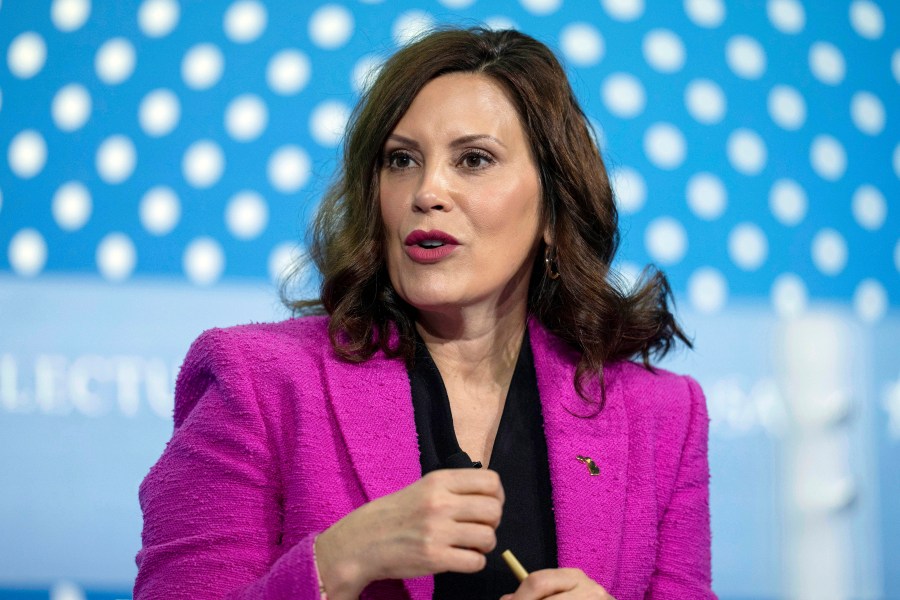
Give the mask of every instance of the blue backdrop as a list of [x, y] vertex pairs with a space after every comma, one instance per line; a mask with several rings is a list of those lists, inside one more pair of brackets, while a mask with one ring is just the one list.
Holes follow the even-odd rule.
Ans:
[[627, 280], [650, 261], [667, 270], [678, 298], [680, 316], [696, 340], [696, 351], [666, 360], [666, 367], [693, 373], [703, 384], [710, 404], [714, 583], [722, 598], [900, 598], [900, 250], [900, 4], [867, 0], [691, 0], [649, 3], [642, 0], [450, 0], [295, 2], [284, 0], [189, 1], [4, 0], [0, 10], [0, 389], [0, 597], [110, 598], [128, 595], [141, 536], [137, 486], [171, 434], [172, 384], [188, 343], [207, 327], [284, 318], [274, 286], [291, 260], [301, 254], [304, 228], [334, 170], [348, 113], [385, 57], [423, 31], [444, 24], [516, 27], [548, 43], [564, 61], [577, 94], [593, 123], [613, 178], [624, 238], [617, 266]]

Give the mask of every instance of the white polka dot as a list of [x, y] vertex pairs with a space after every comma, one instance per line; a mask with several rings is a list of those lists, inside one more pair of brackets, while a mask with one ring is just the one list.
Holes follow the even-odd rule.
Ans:
[[809, 54], [809, 63], [812, 74], [820, 81], [828, 85], [838, 85], [844, 79], [846, 68], [845, 59], [838, 48], [832, 44], [827, 42], [816, 42], [811, 46]]
[[659, 217], [651, 222], [646, 229], [644, 242], [648, 254], [656, 261], [665, 266], [673, 265], [681, 261], [687, 251], [688, 239], [684, 228], [680, 222], [670, 217]]
[[99, 272], [107, 280], [116, 282], [126, 280], [132, 273], [136, 264], [136, 249], [130, 238], [118, 231], [107, 235], [100, 241], [96, 253], [96, 261]]
[[312, 112], [310, 118], [310, 129], [313, 139], [319, 144], [326, 147], [335, 147], [340, 143], [350, 114], [350, 109], [342, 103], [337, 101], [325, 101], [318, 105]]
[[70, 581], [63, 580], [58, 582], [51, 588], [49, 600], [86, 600], [86, 595], [80, 586]]
[[694, 175], [689, 179], [686, 190], [687, 202], [693, 213], [698, 217], [705, 220], [713, 220], [719, 218], [724, 212], [727, 202], [727, 191], [721, 180], [711, 173], [703, 172]]
[[34, 77], [43, 67], [46, 61], [47, 49], [45, 42], [39, 34], [28, 31], [20, 34], [10, 43], [7, 54], [7, 62], [10, 72], [15, 76], [21, 79], [28, 79]]
[[331, 50], [345, 45], [353, 34], [354, 26], [354, 21], [352, 13], [341, 5], [329, 4], [320, 7], [312, 14], [308, 26], [308, 33], [314, 44], [322, 48]]
[[702, 267], [694, 272], [688, 280], [688, 296], [693, 307], [698, 311], [705, 314], [713, 314], [719, 312], [725, 305], [728, 295], [728, 288], [726, 280], [718, 270], [707, 267]]
[[734, 131], [727, 140], [727, 153], [729, 161], [737, 171], [746, 175], [755, 175], [760, 173], [765, 166], [767, 159], [767, 150], [764, 142], [760, 136], [752, 130], [742, 128]]
[[225, 129], [234, 140], [244, 142], [254, 140], [260, 136], [268, 123], [268, 110], [261, 98], [252, 94], [244, 94], [231, 101], [226, 109], [225, 118]]
[[613, 173], [612, 181], [616, 204], [619, 211], [625, 214], [633, 214], [642, 208], [646, 199], [646, 185], [643, 178], [638, 171], [629, 167], [621, 167], [616, 169]]
[[770, 21], [775, 28], [783, 33], [790, 34], [795, 34], [801, 32], [805, 25], [805, 11], [802, 4], [796, 0], [768, 0], [767, 5], [767, 14]]
[[263, 4], [255, 0], [237, 0], [228, 8], [224, 16], [223, 26], [226, 36], [235, 43], [249, 43], [255, 41], [264, 31], [267, 25], [267, 12]]
[[518, 29], [517, 24], [511, 19], [505, 16], [492, 16], [494, 17], [489, 17], [484, 20], [483, 25], [488, 29], [496, 31], [505, 30], [514, 30]]
[[248, 240], [258, 237], [268, 223], [268, 207], [261, 195], [252, 191], [242, 191], [233, 196], [226, 207], [225, 220], [228, 228], [232, 235], [241, 240]]
[[885, 316], [888, 306], [888, 301], [887, 294], [881, 283], [874, 279], [864, 279], [857, 287], [853, 295], [853, 304], [855, 312], [860, 319], [867, 323], [875, 323], [881, 320]]
[[900, 85], [900, 49], [896, 49], [893, 53], [891, 59], [891, 67], [894, 79]]
[[741, 223], [734, 228], [729, 235], [728, 242], [728, 250], [731, 260], [740, 268], [747, 271], [756, 271], [765, 261], [768, 254], [768, 244], [764, 233], [757, 225], [750, 223]]
[[307, 154], [300, 147], [289, 145], [278, 148], [271, 156], [267, 165], [267, 176], [274, 189], [285, 194], [296, 192], [306, 184], [311, 174], [311, 163]]
[[47, 158], [47, 145], [41, 134], [34, 130], [25, 130], [16, 135], [10, 143], [8, 151], [8, 160], [11, 170], [19, 177], [23, 179], [29, 179], [39, 174], [45, 165]]
[[119, 37], [110, 40], [104, 43], [97, 52], [95, 59], [95, 69], [100, 80], [109, 85], [117, 85], [128, 79], [134, 71], [136, 60], [136, 55], [134, 47], [127, 39]]
[[847, 260], [847, 246], [842, 236], [835, 230], [827, 228], [818, 232], [812, 240], [812, 258], [816, 267], [824, 274], [833, 276], [841, 272], [845, 267]]
[[274, 248], [271, 252], [268, 259], [268, 272], [270, 280], [277, 283], [283, 280], [291, 271], [300, 254], [300, 250], [295, 243], [289, 242], [283, 242]]
[[687, 15], [695, 25], [707, 28], [714, 28], [720, 26], [724, 20], [726, 15], [726, 11], [724, 3], [720, 0], [684, 0], [684, 8]]
[[447, 8], [456, 9], [466, 8], [474, 4], [475, 0], [439, 0], [440, 3]]
[[883, 34], [885, 25], [883, 13], [879, 7], [875, 3], [868, 0], [854, 0], [850, 6], [849, 15], [851, 24], [854, 30], [862, 37], [872, 40], [879, 39]]
[[221, 149], [215, 142], [208, 140], [201, 140], [192, 144], [185, 152], [182, 162], [182, 170], [185, 180], [193, 187], [203, 189], [208, 188], [216, 184], [222, 176], [225, 166], [225, 157]]
[[429, 31], [435, 26], [434, 18], [428, 13], [418, 10], [410, 10], [399, 15], [394, 22], [392, 28], [392, 38], [397, 46], [404, 46], [415, 40]]
[[625, 22], [637, 20], [644, 13], [644, 0], [600, 0], [603, 8], [609, 16], [616, 20]]
[[217, 83], [221, 77], [224, 67], [224, 59], [220, 50], [212, 44], [205, 43], [193, 46], [185, 55], [181, 64], [181, 72], [182, 78], [187, 86], [196, 90], [208, 89]]
[[567, 25], [560, 34], [560, 44], [563, 54], [574, 66], [591, 66], [597, 64], [603, 56], [605, 49], [604, 41], [597, 29], [588, 23], [578, 22]]
[[51, 6], [51, 19], [55, 27], [62, 32], [69, 32], [74, 31], [82, 27], [89, 17], [91, 10], [91, 4], [90, 0], [54, 0]]
[[865, 229], [874, 231], [881, 228], [886, 218], [887, 210], [887, 203], [881, 191], [874, 186], [866, 184], [859, 187], [854, 193], [852, 199], [852, 211], [855, 219], [859, 225]]
[[14, 272], [21, 276], [28, 277], [35, 276], [43, 270], [47, 259], [47, 245], [40, 233], [36, 229], [27, 228], [19, 231], [12, 237], [8, 251], [8, 260]]
[[62, 87], [54, 97], [51, 107], [51, 114], [55, 124], [60, 130], [68, 132], [74, 131], [82, 127], [89, 117], [92, 107], [91, 97], [85, 88], [81, 84], [73, 83]]
[[880, 99], [872, 93], [865, 91], [861, 91], [854, 94], [851, 99], [851, 103], [850, 107], [851, 117], [856, 127], [863, 133], [874, 136], [879, 134], [883, 131], [886, 119], [884, 106]]
[[114, 135], [109, 137], [100, 144], [96, 154], [96, 168], [102, 180], [110, 184], [118, 184], [123, 182], [131, 176], [135, 168], [137, 157], [135, 147], [131, 140], [123, 135]]
[[300, 51], [293, 49], [287, 49], [279, 52], [271, 58], [267, 66], [266, 77], [268, 85], [273, 92], [283, 95], [291, 95], [300, 92], [309, 82], [311, 74], [311, 64], [309, 58]]
[[210, 285], [216, 282], [221, 276], [225, 266], [225, 257], [222, 248], [214, 239], [207, 237], [200, 237], [190, 243], [184, 253], [182, 262], [183, 268], [190, 281], [197, 285]]
[[824, 179], [831, 181], [836, 181], [842, 177], [846, 169], [847, 159], [845, 150], [838, 140], [831, 136], [823, 134], [815, 137], [811, 145], [810, 156], [811, 165], [818, 175]]
[[726, 45], [726, 60], [731, 70], [740, 77], [747, 79], [759, 79], [766, 70], [766, 55], [762, 47], [757, 40], [745, 35], [736, 35], [729, 39]]
[[783, 318], [790, 318], [798, 316], [806, 310], [807, 302], [807, 290], [802, 280], [796, 274], [786, 273], [777, 277], [773, 283], [771, 291], [771, 301], [777, 315]]
[[169, 134], [178, 124], [181, 111], [178, 97], [169, 89], [158, 89], [149, 93], [144, 97], [139, 106], [139, 123], [144, 132], [151, 137], [159, 137]]
[[685, 93], [685, 104], [692, 117], [699, 122], [705, 124], [715, 124], [723, 119], [726, 108], [726, 99], [720, 87], [712, 81], [704, 79], [699, 79], [691, 82], [687, 87]]
[[138, 12], [138, 23], [141, 30], [148, 38], [160, 38], [169, 34], [178, 23], [180, 16], [180, 7], [177, 0], [143, 0]]
[[541, 16], [550, 14], [557, 11], [560, 7], [562, 3], [562, 0], [518, 0], [526, 10], [535, 15]]
[[785, 85], [777, 85], [769, 92], [767, 105], [769, 114], [775, 123], [784, 129], [791, 131], [797, 130], [804, 124], [806, 117], [806, 106], [804, 98], [795, 88]]
[[169, 233], [177, 224], [181, 215], [181, 211], [179, 198], [171, 188], [164, 186], [156, 186], [147, 191], [143, 196], [139, 206], [139, 217], [144, 228], [151, 234], [160, 236]]
[[92, 199], [89, 191], [81, 182], [71, 181], [58, 188], [52, 199], [52, 212], [54, 219], [60, 228], [67, 231], [74, 231], [83, 227], [91, 215], [92, 209]]
[[613, 73], [606, 78], [602, 84], [601, 93], [604, 104], [612, 114], [621, 118], [631, 118], [640, 114], [644, 109], [646, 102], [646, 95], [640, 80], [628, 73]]
[[665, 73], [672, 73], [678, 71], [683, 67], [685, 60], [685, 50], [681, 40], [676, 34], [671, 31], [663, 29], [654, 29], [646, 34], [643, 40], [642, 48], [644, 57], [648, 64], [657, 71]]
[[784, 225], [791, 226], [798, 224], [805, 216], [807, 209], [807, 197], [805, 191], [798, 183], [790, 179], [779, 179], [773, 185], [769, 194], [769, 202], [770, 210], [778, 221]]
[[675, 169], [682, 164], [686, 156], [686, 144], [683, 134], [673, 125], [666, 123], [656, 123], [646, 130], [643, 146], [645, 154], [652, 163], [659, 168], [667, 170]]
[[354, 90], [358, 93], [362, 93], [368, 90], [377, 78], [383, 64], [380, 57], [373, 55], [367, 55], [360, 58], [353, 67], [351, 78]]

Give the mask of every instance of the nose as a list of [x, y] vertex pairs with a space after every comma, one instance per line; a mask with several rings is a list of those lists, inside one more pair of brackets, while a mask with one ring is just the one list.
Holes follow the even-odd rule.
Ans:
[[442, 211], [450, 210], [452, 206], [450, 199], [449, 187], [446, 181], [446, 176], [438, 166], [422, 169], [422, 177], [416, 190], [413, 202], [413, 211], [425, 213], [433, 210]]

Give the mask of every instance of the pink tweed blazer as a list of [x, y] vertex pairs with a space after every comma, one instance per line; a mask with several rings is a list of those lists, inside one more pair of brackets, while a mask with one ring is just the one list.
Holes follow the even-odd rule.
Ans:
[[[312, 600], [319, 598], [311, 548], [315, 536], [358, 506], [409, 485], [421, 477], [410, 385], [403, 362], [379, 355], [359, 365], [340, 361], [329, 346], [326, 318], [305, 318], [206, 331], [191, 347], [177, 380], [173, 437], [139, 489], [144, 522], [134, 594], [136, 600], [191, 598], [255, 598]], [[607, 366], [607, 406], [598, 416], [578, 417], [588, 412], [572, 383], [578, 354], [532, 319], [529, 328], [546, 434], [560, 566], [579, 567], [619, 600], [714, 598], [711, 581], [707, 443], [708, 419], [703, 395], [695, 380], [660, 370], [654, 374], [628, 361]], [[375, 582], [364, 591], [363, 598], [432, 598], [433, 576], [409, 580]], [[590, 456], [601, 470], [593, 477], [578, 456]]]

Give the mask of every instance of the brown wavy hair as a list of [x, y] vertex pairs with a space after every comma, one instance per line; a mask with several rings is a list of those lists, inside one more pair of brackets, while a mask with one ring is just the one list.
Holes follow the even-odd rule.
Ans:
[[[501, 85], [517, 110], [539, 171], [542, 196], [542, 226], [549, 224], [559, 277], [551, 280], [544, 265], [544, 251], [537, 252], [529, 287], [528, 313], [556, 335], [582, 353], [574, 382], [581, 397], [587, 398], [584, 383], [594, 373], [604, 391], [603, 364], [640, 357], [651, 371], [650, 356], [663, 357], [678, 340], [691, 346], [668, 306], [673, 297], [664, 273], [648, 266], [635, 286], [624, 286], [610, 267], [619, 243], [618, 215], [605, 166], [593, 137], [591, 126], [577, 101], [561, 65], [548, 46], [517, 30], [439, 29], [402, 48], [387, 60], [351, 115], [344, 143], [343, 165], [311, 224], [309, 254], [322, 276], [319, 299], [291, 300], [283, 287], [284, 302], [297, 314], [328, 314], [330, 340], [336, 352], [347, 361], [362, 362], [378, 351], [411, 361], [414, 353], [415, 311], [392, 288], [385, 265], [383, 228], [378, 195], [383, 145], [420, 90], [430, 81], [444, 74], [460, 72], [483, 74]], [[390, 347], [390, 328], [398, 329], [400, 343]]]

